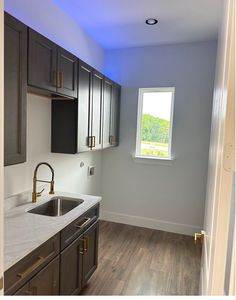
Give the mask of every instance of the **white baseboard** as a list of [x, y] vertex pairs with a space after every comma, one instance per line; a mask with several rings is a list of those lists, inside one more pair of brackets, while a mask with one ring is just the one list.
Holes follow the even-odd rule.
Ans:
[[186, 224], [167, 222], [168, 221], [159, 220], [137, 216], [124, 214], [116, 213], [109, 211], [101, 210], [101, 220], [110, 221], [112, 222], [125, 224], [154, 229], [164, 231], [176, 233], [193, 236], [195, 232], [200, 232], [201, 228], [197, 226], [188, 225]]

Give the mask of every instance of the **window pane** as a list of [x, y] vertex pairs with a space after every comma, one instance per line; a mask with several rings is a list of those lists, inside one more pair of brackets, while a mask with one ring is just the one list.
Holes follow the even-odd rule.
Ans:
[[170, 149], [169, 149], [171, 118], [172, 92], [147, 92], [143, 94], [142, 126], [141, 133], [141, 155], [149, 156], [164, 157], [168, 157]]

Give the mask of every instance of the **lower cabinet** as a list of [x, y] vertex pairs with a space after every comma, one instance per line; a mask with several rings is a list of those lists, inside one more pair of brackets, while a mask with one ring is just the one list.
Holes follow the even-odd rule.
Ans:
[[98, 221], [99, 213], [99, 205], [95, 205], [67, 226], [59, 233], [54, 236], [37, 248], [9, 269], [4, 274], [4, 284], [5, 288], [4, 295], [78, 295], [96, 269], [98, 258], [98, 243], [99, 225]]
[[73, 295], [78, 294], [81, 289], [82, 267], [82, 257], [80, 253], [82, 252], [83, 246], [82, 239], [78, 238], [69, 246], [61, 253], [60, 277], [60, 294], [63, 295]]
[[98, 222], [97, 222], [87, 230], [82, 237], [83, 243], [82, 264], [82, 287], [84, 286], [91, 276], [96, 269], [97, 268], [98, 248]]
[[97, 267], [98, 241], [98, 222], [96, 222], [79, 237], [61, 253], [60, 278], [60, 295], [74, 295], [78, 294], [83, 287], [91, 276]]
[[44, 268], [34, 277], [25, 285], [19, 290], [17, 291], [15, 295], [59, 295], [59, 256], [56, 258]]

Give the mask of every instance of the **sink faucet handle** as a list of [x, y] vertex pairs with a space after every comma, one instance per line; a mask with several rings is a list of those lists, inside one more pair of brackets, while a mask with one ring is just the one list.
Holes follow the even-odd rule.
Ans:
[[55, 194], [54, 189], [54, 182], [53, 179], [50, 183], [50, 190], [49, 194]]
[[42, 193], [45, 189], [44, 188], [39, 192], [37, 192], [37, 197], [40, 197]]

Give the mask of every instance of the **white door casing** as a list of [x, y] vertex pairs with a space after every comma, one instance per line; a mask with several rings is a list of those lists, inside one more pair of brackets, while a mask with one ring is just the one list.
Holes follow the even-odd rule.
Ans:
[[235, 0], [224, 0], [224, 14], [222, 17], [222, 23], [219, 35], [217, 61], [213, 103], [211, 137], [209, 155], [207, 189], [204, 228], [205, 233], [203, 247], [201, 275], [200, 294], [205, 295], [225, 295], [224, 284], [228, 235], [228, 230], [233, 180], [234, 164], [235, 134], [234, 125], [235, 127], [235, 101], [234, 78], [234, 61], [235, 53], [234, 40], [235, 30], [234, 26], [235, 8]]

